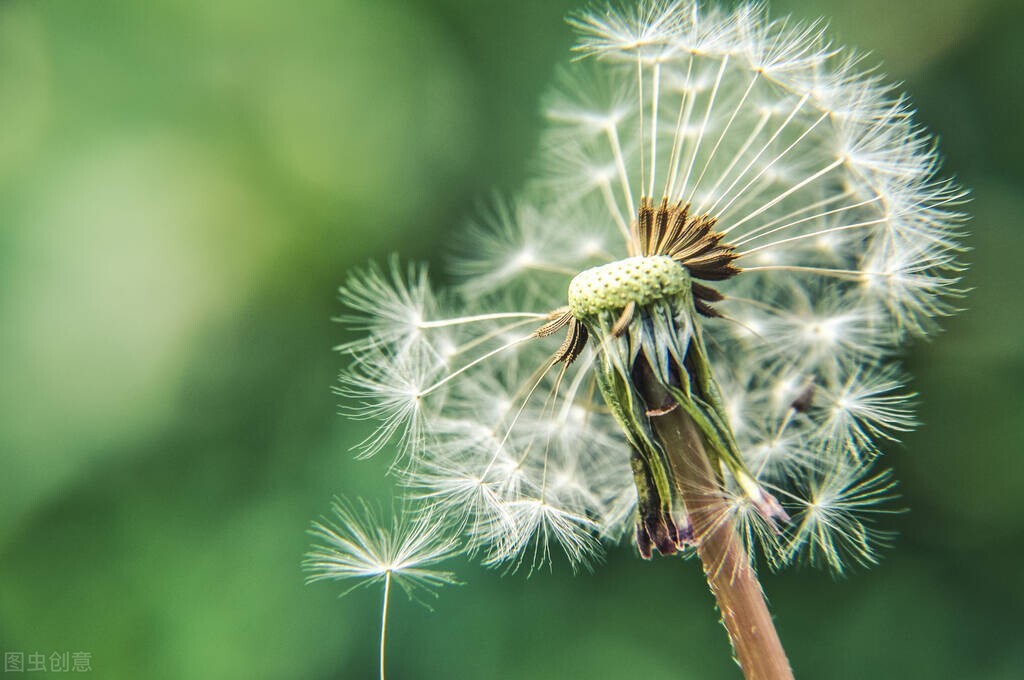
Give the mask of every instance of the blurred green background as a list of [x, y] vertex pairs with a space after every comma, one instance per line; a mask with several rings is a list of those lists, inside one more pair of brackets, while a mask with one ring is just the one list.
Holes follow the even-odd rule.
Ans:
[[[299, 562], [310, 541], [303, 531], [337, 492], [388, 495], [383, 459], [356, 463], [347, 450], [366, 429], [338, 416], [330, 387], [344, 360], [329, 349], [343, 339], [334, 292], [351, 266], [398, 250], [407, 258], [438, 262], [451, 233], [495, 187], [513, 190], [529, 173], [529, 156], [540, 132], [539, 97], [573, 41], [562, 16], [579, 3], [564, 0], [477, 2], [466, 0], [315, 0], [296, 3], [189, 0], [0, 1], [0, 652], [89, 651], [94, 678], [366, 678], [375, 673], [379, 591], [364, 590], [338, 601], [334, 585], [303, 586]], [[1024, 235], [1024, 41], [1024, 5], [1018, 0], [819, 0], [778, 0], [774, 12], [829, 17], [838, 39], [873, 51], [912, 95], [924, 123], [940, 136], [948, 170], [973, 189], [968, 311], [948, 321], [945, 334], [907, 350], [925, 426], [889, 451], [911, 513], [890, 520], [901, 535], [880, 567], [839, 580], [806, 568], [764, 578], [798, 678], [1024, 678]], [[645, 564], [625, 545], [590, 574], [572, 575], [565, 563], [538, 574], [502, 576], [466, 562], [452, 565], [469, 585], [444, 590], [433, 612], [396, 597], [391, 618], [390, 667], [394, 678], [738, 678], [697, 565], [662, 559]]]

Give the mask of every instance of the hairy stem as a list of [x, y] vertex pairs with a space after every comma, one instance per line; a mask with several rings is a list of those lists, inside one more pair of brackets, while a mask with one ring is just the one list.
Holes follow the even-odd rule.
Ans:
[[[748, 556], [731, 520], [716, 472], [713, 468], [696, 425], [681, 407], [652, 417], [652, 425], [672, 464], [674, 476], [692, 525], [698, 552], [710, 590], [715, 597], [736, 658], [747, 680], [793, 680], [793, 674], [777, 633], [761, 587]], [[644, 396], [649, 404], [665, 404], [666, 392], [652, 379], [644, 379]]]

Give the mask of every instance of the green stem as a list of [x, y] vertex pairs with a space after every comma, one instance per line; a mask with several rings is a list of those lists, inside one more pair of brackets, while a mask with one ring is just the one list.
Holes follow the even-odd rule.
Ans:
[[[685, 409], [678, 408], [651, 418], [653, 428], [672, 465], [672, 472], [693, 528], [697, 549], [710, 590], [715, 597], [736, 658], [747, 680], [793, 680], [793, 674], [777, 633], [760, 584], [731, 518], [718, 474], [711, 464], [700, 431]], [[665, 404], [666, 392], [648, 371], [640, 386], [648, 404]]]

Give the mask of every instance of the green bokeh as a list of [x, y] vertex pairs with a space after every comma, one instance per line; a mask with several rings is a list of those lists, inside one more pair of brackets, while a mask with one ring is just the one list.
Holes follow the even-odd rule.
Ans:
[[[330, 386], [343, 361], [329, 349], [343, 338], [334, 291], [352, 265], [399, 250], [409, 259], [440, 261], [448, 236], [494, 188], [512, 189], [525, 178], [540, 128], [539, 97], [572, 41], [562, 17], [578, 3], [556, 0], [479, 3], [469, 0], [309, 0], [299, 3], [186, 0], [0, 0], [0, 534], [0, 651], [90, 651], [94, 678], [366, 678], [375, 672], [379, 593], [366, 589], [338, 601], [333, 586], [303, 586], [299, 566], [309, 520], [326, 511], [332, 493], [388, 494], [383, 461], [354, 462], [348, 450], [366, 428], [338, 417]], [[799, 678], [1024, 678], [1024, 464], [1024, 229], [1024, 77], [1024, 8], [1018, 0], [777, 2], [776, 13], [831, 17], [836, 36], [873, 52], [911, 94], [925, 124], [941, 138], [947, 170], [973, 189], [968, 310], [945, 324], [947, 332], [907, 350], [925, 426], [889, 451], [911, 512], [892, 520], [901, 536], [878, 568], [839, 580], [808, 569], [767, 576], [764, 581]], [[466, 562], [453, 565], [468, 585], [444, 591], [433, 613], [398, 597], [391, 622], [390, 663], [394, 678], [737, 678], [696, 563], [642, 562], [623, 546], [593, 572], [574, 576], [562, 563], [549, 572], [503, 576]]]

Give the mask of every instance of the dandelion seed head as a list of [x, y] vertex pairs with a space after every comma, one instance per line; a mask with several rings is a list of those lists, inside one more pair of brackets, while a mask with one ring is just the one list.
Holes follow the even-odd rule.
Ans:
[[[435, 294], [423, 269], [392, 263], [353, 275], [341, 294], [350, 311], [343, 320], [363, 336], [340, 347], [353, 358], [339, 388], [351, 415], [376, 421], [378, 427], [359, 448], [366, 455], [393, 445], [399, 452], [394, 469], [412, 497], [436, 510], [435, 520], [463, 534], [467, 549], [491, 564], [538, 566], [560, 551], [576, 566], [599, 554], [600, 543], [638, 535], [665, 552], [688, 551], [679, 529], [686, 517], [658, 470], [658, 446], [650, 447], [651, 418], [685, 406], [716, 457], [726, 520], [774, 567], [804, 559], [836, 569], [874, 562], [886, 535], [871, 522], [895, 489], [889, 474], [873, 472], [881, 447], [916, 426], [897, 355], [903, 341], [932, 332], [958, 296], [964, 191], [940, 175], [940, 156], [907, 102], [861, 54], [833, 45], [821, 23], [771, 18], [761, 2], [728, 9], [692, 0], [643, 0], [624, 6], [601, 6], [572, 15], [578, 59], [562, 70], [544, 105], [548, 123], [535, 164], [537, 176], [515, 198], [496, 201], [483, 217], [453, 238], [455, 291]], [[671, 395], [670, 403], [646, 405], [634, 381], [643, 366]]]

